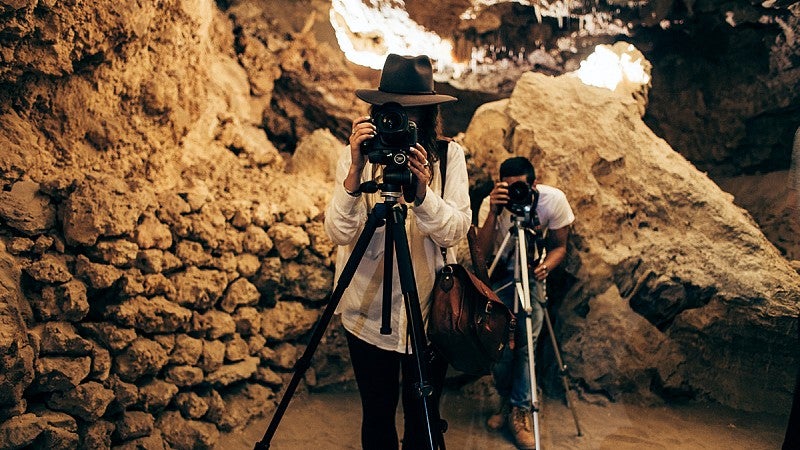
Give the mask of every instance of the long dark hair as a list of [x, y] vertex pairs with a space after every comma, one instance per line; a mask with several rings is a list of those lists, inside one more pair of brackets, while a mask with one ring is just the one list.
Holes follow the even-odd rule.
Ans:
[[441, 133], [441, 129], [440, 106], [438, 104], [418, 107], [421, 111], [419, 123], [416, 124], [418, 128], [418, 140], [428, 153], [428, 159], [434, 162], [441, 160], [440, 150], [437, 143]]

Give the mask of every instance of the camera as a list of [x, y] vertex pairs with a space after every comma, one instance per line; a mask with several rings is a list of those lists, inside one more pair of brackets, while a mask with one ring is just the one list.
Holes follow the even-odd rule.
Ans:
[[372, 121], [376, 128], [376, 136], [362, 144], [361, 153], [367, 155], [370, 162], [390, 166], [403, 167], [407, 164], [409, 148], [417, 145], [417, 128], [415, 123], [409, 120], [407, 113], [399, 103], [390, 102], [374, 107]]
[[533, 197], [539, 194], [531, 188], [530, 184], [524, 181], [516, 181], [507, 187], [509, 199], [505, 206], [514, 214], [520, 216], [526, 215], [530, 213], [533, 203]]

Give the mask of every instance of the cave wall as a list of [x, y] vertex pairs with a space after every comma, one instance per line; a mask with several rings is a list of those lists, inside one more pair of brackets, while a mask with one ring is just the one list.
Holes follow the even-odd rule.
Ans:
[[[499, 49], [510, 50], [513, 55], [524, 48], [528, 58], [521, 64], [509, 64], [502, 70], [490, 70], [480, 76], [463, 75], [450, 83], [461, 91], [453, 94], [471, 100], [473, 90], [508, 97], [524, 70], [556, 75], [575, 70], [597, 45], [624, 41], [635, 44], [652, 66], [645, 121], [654, 132], [735, 196], [737, 204], [749, 210], [770, 239], [788, 260], [797, 260], [800, 253], [800, 222], [794, 209], [783, 200], [792, 189], [783, 175], [790, 165], [792, 139], [800, 121], [800, 2], [785, 1], [757, 4], [745, 1], [727, 2], [679, 2], [668, 0], [641, 2], [633, 6], [619, 2], [572, 3], [569, 15], [537, 17], [536, 7], [503, 1], [481, 9], [474, 19], [457, 21], [457, 27], [442, 30], [451, 20], [437, 21], [422, 1], [409, 0], [406, 7], [410, 15], [426, 26], [454, 38], [456, 54], [467, 59], [473, 47], [492, 46], [494, 57], [509, 62], [508, 56]], [[447, 11], [464, 11], [464, 1], [447, 2]], [[588, 13], [592, 10], [607, 17], [599, 21]], [[770, 201], [774, 194], [780, 201]]]
[[[252, 3], [228, 4], [225, 12], [213, 1], [178, 1], [119, 4], [112, 2], [45, 3], [33, 1], [0, 4], [4, 28], [0, 40], [4, 64], [0, 73], [0, 248], [0, 346], [4, 352], [0, 377], [0, 448], [213, 448], [220, 432], [233, 430], [274, 408], [276, 394], [289, 376], [332, 284], [332, 245], [323, 232], [321, 214], [330, 188], [320, 178], [293, 172], [303, 164], [289, 164], [281, 151], [340, 147], [332, 133], [318, 129], [318, 122], [327, 123], [337, 132], [348, 127], [356, 108], [351, 89], [360, 83], [309, 36], [293, 32]], [[306, 378], [308, 385], [323, 383], [327, 372], [338, 378], [347, 371], [320, 359]], [[337, 352], [335, 331], [328, 347]]]
[[774, 25], [765, 25], [741, 23], [734, 27], [712, 21], [715, 15], [708, 13], [701, 17], [695, 17], [690, 30], [668, 30], [658, 33], [647, 32], [637, 37], [649, 43], [648, 59], [653, 62], [653, 86], [646, 120], [649, 126], [698, 167], [713, 177], [725, 177], [788, 170], [791, 159], [791, 145], [794, 131], [800, 123], [800, 43], [795, 37], [800, 21], [800, 14], [774, 19], [781, 22]]

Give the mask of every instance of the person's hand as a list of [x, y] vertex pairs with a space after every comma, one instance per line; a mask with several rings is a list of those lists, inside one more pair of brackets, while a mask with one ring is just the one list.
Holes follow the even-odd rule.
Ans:
[[349, 142], [351, 154], [351, 167], [354, 166], [359, 169], [363, 169], [366, 163], [366, 156], [361, 152], [361, 147], [364, 142], [374, 137], [376, 133], [376, 129], [370, 120], [370, 116], [362, 116], [355, 119], [352, 124], [351, 134], [349, 138]]
[[508, 189], [508, 183], [502, 181], [497, 183], [496, 183], [490, 194], [490, 204], [491, 210], [495, 215], [499, 215], [503, 207], [507, 204], [509, 200]]
[[416, 177], [418, 181], [417, 185], [416, 198], [418, 202], [422, 202], [425, 198], [428, 184], [432, 176], [432, 165], [427, 158], [427, 152], [421, 144], [417, 143], [414, 147], [410, 147], [408, 167], [412, 173]]
[[343, 183], [345, 189], [349, 192], [354, 192], [358, 191], [361, 181], [361, 175], [367, 160], [361, 149], [362, 144], [367, 140], [373, 138], [376, 133], [375, 127], [370, 120], [370, 116], [362, 116], [355, 119], [352, 125], [351, 134], [349, 137], [349, 144], [351, 155], [351, 163], [349, 171]]

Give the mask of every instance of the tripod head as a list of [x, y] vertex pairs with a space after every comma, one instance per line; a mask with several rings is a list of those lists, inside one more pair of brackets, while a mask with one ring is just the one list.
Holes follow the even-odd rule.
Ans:
[[[541, 229], [541, 223], [536, 210], [538, 203], [540, 194], [537, 188], [528, 188], [528, 185], [523, 182], [517, 182], [512, 184], [523, 186], [527, 189], [525, 196], [521, 194], [516, 194], [516, 198], [521, 199], [516, 201], [513, 206], [507, 208], [512, 212], [512, 220], [514, 224], [509, 231], [513, 233], [516, 228], [520, 228], [533, 235], [534, 239], [533, 242], [536, 247], [536, 253], [539, 257], [537, 262], [543, 261], [544, 257], [544, 234]], [[513, 203], [515, 197], [513, 192], [511, 195]], [[525, 201], [520, 200], [525, 197]], [[521, 186], [518, 190], [522, 190]]]
[[383, 179], [381, 184], [374, 180], [367, 181], [361, 184], [357, 192], [373, 193], [381, 191], [381, 195], [386, 202], [395, 202], [402, 196], [407, 203], [413, 202], [416, 195], [416, 190], [418, 181], [405, 162], [401, 164], [389, 164], [384, 166]]

